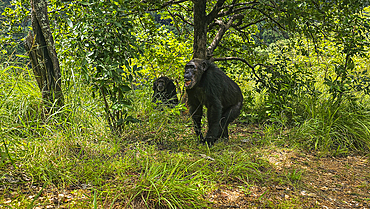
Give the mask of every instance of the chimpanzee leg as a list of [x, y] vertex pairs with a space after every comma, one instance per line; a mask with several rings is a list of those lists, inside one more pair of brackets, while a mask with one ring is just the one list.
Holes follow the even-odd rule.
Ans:
[[222, 114], [221, 123], [220, 122], [221, 128], [221, 132], [219, 135], [222, 137], [220, 138], [224, 138], [227, 140], [229, 139], [228, 130], [228, 125], [238, 117], [240, 113], [240, 111], [242, 107], [242, 102], [239, 102], [238, 104], [231, 107], [225, 110]]
[[220, 122], [222, 111], [222, 107], [220, 103], [219, 105], [216, 103], [208, 108], [207, 113], [208, 125], [208, 129], [206, 137], [206, 139], [205, 139], [209, 146], [212, 146], [217, 139], [219, 138], [221, 130], [220, 127]]
[[199, 138], [202, 143], [204, 142], [204, 138], [201, 131], [201, 120], [203, 113], [203, 106], [199, 103], [197, 104], [191, 104], [190, 107], [189, 112], [193, 120], [194, 124], [194, 126], [197, 137], [199, 137]]

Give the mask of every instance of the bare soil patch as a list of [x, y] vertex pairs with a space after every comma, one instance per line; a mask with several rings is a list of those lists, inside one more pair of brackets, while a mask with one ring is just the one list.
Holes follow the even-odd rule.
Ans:
[[[240, 184], [226, 185], [215, 191], [209, 195], [209, 199], [214, 202], [216, 208], [370, 208], [370, 169], [368, 157], [360, 156], [336, 157], [327, 157], [319, 158], [311, 154], [288, 150], [266, 151], [264, 156], [275, 168], [270, 179], [265, 182], [257, 182], [247, 191], [240, 190]], [[297, 180], [296, 182], [291, 180]]]

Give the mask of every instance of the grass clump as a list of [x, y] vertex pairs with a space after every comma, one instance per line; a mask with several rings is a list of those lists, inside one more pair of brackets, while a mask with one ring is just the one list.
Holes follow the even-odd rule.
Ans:
[[370, 111], [359, 103], [350, 101], [344, 102], [339, 105], [334, 105], [329, 101], [324, 101], [317, 105], [311, 105], [309, 111], [308, 110], [310, 117], [304, 121], [304, 123], [294, 129], [290, 138], [294, 143], [298, 143], [309, 150], [314, 150], [323, 153], [330, 153], [334, 155], [339, 155], [348, 154], [349, 152], [368, 153], [370, 149]]
[[[189, 164], [180, 158], [169, 162], [150, 163], [147, 159], [145, 167], [140, 174], [135, 186], [129, 192], [133, 194], [131, 200], [134, 202], [143, 202], [147, 208], [156, 208], [160, 207], [169, 208], [202, 208], [207, 207], [207, 202], [204, 198], [205, 193], [212, 184], [212, 183], [207, 180], [208, 176], [204, 172], [205, 166], [202, 159], [190, 164]], [[195, 169], [193, 168], [196, 167], [195, 172], [190, 172]]]

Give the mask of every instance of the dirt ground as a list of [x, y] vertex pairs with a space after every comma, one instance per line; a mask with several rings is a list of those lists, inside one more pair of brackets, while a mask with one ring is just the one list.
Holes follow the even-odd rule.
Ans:
[[[280, 151], [268, 151], [265, 157], [271, 164], [275, 165], [275, 179], [270, 182], [258, 182], [246, 192], [240, 189], [240, 185], [228, 186], [217, 190], [210, 194], [209, 199], [216, 203], [215, 208], [362, 208], [370, 208], [370, 173], [369, 158], [362, 156], [334, 157], [319, 158], [310, 154], [302, 153], [297, 153], [297, 151], [282, 150]], [[295, 178], [298, 179], [295, 183], [290, 180]]]

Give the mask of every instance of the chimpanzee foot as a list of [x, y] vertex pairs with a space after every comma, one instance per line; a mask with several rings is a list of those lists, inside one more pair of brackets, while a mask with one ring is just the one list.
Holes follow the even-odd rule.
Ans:
[[223, 143], [228, 143], [229, 141], [229, 137], [222, 137], [221, 140], [225, 142]]
[[206, 137], [206, 139], [205, 140], [209, 147], [212, 147], [215, 143], [217, 139], [217, 137]]

